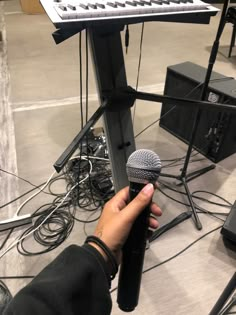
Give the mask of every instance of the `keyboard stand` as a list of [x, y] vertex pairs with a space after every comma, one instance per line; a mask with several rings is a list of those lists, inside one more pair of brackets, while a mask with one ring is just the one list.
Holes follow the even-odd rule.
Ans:
[[[92, 127], [100, 117], [103, 117], [104, 123], [104, 127], [111, 165], [113, 184], [116, 192], [128, 185], [128, 181], [126, 173], [126, 163], [129, 156], [135, 149], [135, 145], [130, 107], [133, 105], [135, 98], [126, 95], [121, 99], [118, 92], [114, 97], [114, 92], [120, 89], [127, 88], [127, 84], [124, 60], [120, 33], [123, 29], [123, 25], [118, 25], [108, 28], [100, 27], [92, 28], [88, 28], [91, 54], [97, 83], [97, 87], [100, 100], [100, 106], [77, 136], [54, 164], [55, 169], [59, 172], [64, 167], [68, 160], [78, 147], [80, 142], [90, 127]], [[110, 104], [106, 107], [108, 98]]]
[[89, 125], [93, 125], [103, 114], [104, 122], [104, 126], [110, 158], [115, 191], [117, 191], [128, 184], [126, 172], [126, 162], [129, 156], [135, 149], [135, 145], [131, 115], [130, 109], [135, 99], [126, 101], [126, 98], [119, 101], [115, 98], [115, 104], [109, 104], [109, 109], [105, 110], [104, 105], [107, 95], [127, 86], [123, 53], [120, 33], [126, 24], [131, 24], [148, 21], [157, 21], [208, 24], [211, 16], [214, 16], [219, 10], [207, 4], [203, 9], [174, 11], [150, 14], [143, 13], [129, 16], [124, 15], [96, 18], [87, 17], [79, 19], [63, 18], [56, 13], [55, 4], [52, 0], [40, 0], [41, 3], [47, 14], [57, 30], [53, 34], [54, 39], [57, 44], [62, 42], [86, 28], [89, 32], [90, 48], [96, 76], [98, 92], [100, 99], [100, 108], [91, 118], [89, 123], [80, 132], [59, 158], [54, 165], [55, 169], [59, 172], [65, 165], [68, 160], [75, 151], [77, 146]]
[[[89, 36], [91, 52], [97, 83], [98, 92], [102, 103], [104, 97], [105, 97], [114, 90], [125, 87], [127, 87], [127, 83], [123, 53], [120, 33], [123, 29], [123, 26], [112, 27], [110, 32], [107, 28], [99, 27], [89, 29]], [[122, 108], [122, 103], [118, 104], [112, 104], [111, 109], [106, 110], [103, 115], [104, 123], [104, 127], [109, 153], [109, 157], [111, 162], [115, 191], [117, 191], [128, 185], [128, 181], [126, 173], [126, 163], [129, 156], [135, 149], [135, 145], [132, 121], [130, 108]]]

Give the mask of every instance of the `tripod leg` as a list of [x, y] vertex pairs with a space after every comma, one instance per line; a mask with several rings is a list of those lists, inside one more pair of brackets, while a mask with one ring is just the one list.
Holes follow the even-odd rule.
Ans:
[[[193, 172], [187, 174], [186, 177], [186, 182], [188, 182], [198, 177], [215, 168], [215, 166], [216, 165], [212, 164], [208, 166], [199, 170], [197, 170]], [[181, 186], [183, 183], [181, 182], [177, 184], [177, 186]]]
[[[201, 95], [200, 100], [206, 100], [207, 91], [211, 76], [214, 63], [215, 63], [219, 45], [219, 41], [225, 25], [225, 18], [229, 1], [230, 0], [225, 0], [224, 3], [221, 17], [220, 21], [215, 40], [212, 47], [208, 65], [202, 91], [201, 90]], [[185, 188], [187, 195], [193, 214], [193, 215], [197, 229], [201, 230], [202, 226], [197, 214], [191, 195], [186, 182], [186, 174], [192, 149], [197, 131], [198, 126], [201, 116], [201, 111], [199, 107], [196, 112], [196, 115], [189, 143], [189, 145], [184, 165], [181, 176], [183, 184]]]
[[218, 315], [224, 305], [230, 296], [236, 288], [236, 274], [235, 272], [232, 278], [231, 278], [229, 282], [220, 296], [218, 300], [209, 314], [210, 315]]
[[202, 229], [202, 225], [200, 221], [195, 207], [192, 199], [191, 194], [186, 183], [186, 179], [184, 178], [182, 178], [182, 182], [184, 186], [188, 199], [190, 204], [193, 216], [194, 222], [196, 226], [197, 229], [200, 230]]
[[236, 30], [236, 21], [234, 25], [233, 24], [233, 29], [231, 39], [229, 51], [228, 56], [229, 59], [231, 56], [232, 50], [235, 44]]
[[215, 166], [216, 165], [212, 164], [208, 166], [199, 170], [197, 170], [193, 172], [187, 174], [186, 177], [189, 178], [191, 179], [189, 179], [190, 181], [193, 176], [194, 176], [195, 179], [196, 177], [206, 173], [207, 172], [215, 168]]

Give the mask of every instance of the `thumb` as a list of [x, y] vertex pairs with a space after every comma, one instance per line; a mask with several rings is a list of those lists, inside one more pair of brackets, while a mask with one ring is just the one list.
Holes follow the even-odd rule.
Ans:
[[138, 216], [151, 201], [154, 193], [154, 188], [153, 184], [150, 183], [146, 185], [139, 193], [121, 212], [121, 213], [125, 220], [126, 220], [131, 223], [133, 223]]

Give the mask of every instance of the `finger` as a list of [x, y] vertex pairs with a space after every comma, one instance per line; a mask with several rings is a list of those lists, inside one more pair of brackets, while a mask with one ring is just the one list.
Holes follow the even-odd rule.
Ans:
[[119, 191], [109, 202], [109, 208], [115, 210], [115, 211], [119, 211], [125, 207], [128, 202], [129, 196], [129, 187], [127, 186]]
[[159, 208], [161, 207], [159, 207], [153, 202], [151, 205], [150, 209], [152, 214], [156, 215], [157, 216], [161, 216], [162, 214], [162, 210]]
[[154, 229], [158, 228], [159, 224], [159, 222], [157, 221], [158, 220], [152, 217], [150, 217], [149, 220], [149, 227], [153, 229]]
[[154, 193], [154, 188], [153, 184], [150, 183], [146, 185], [139, 193], [125, 208], [121, 213], [122, 217], [128, 221], [132, 223], [138, 216], [142, 211], [151, 201], [152, 197]]
[[154, 184], [154, 188], [156, 189], [159, 188], [159, 183], [156, 181]]

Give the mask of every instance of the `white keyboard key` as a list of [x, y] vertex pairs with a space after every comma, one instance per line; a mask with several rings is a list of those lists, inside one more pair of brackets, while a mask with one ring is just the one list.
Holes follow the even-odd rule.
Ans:
[[110, 6], [106, 5], [105, 16], [109, 17], [110, 16], [119, 16], [123, 14], [123, 8], [118, 7], [118, 6], [115, 8], [114, 8]]

